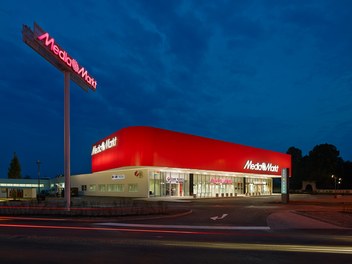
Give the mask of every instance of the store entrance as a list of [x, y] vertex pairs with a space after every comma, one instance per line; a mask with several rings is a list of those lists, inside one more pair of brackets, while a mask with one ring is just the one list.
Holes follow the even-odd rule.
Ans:
[[167, 187], [166, 194], [166, 195], [171, 196], [182, 196], [182, 183], [169, 183]]
[[165, 196], [178, 197], [182, 196], [189, 195], [189, 181], [188, 183], [189, 175], [185, 173], [165, 172], [153, 171], [150, 173], [149, 190], [149, 196]]
[[170, 195], [173, 196], [178, 196], [177, 193], [178, 195], [179, 184], [171, 183], [170, 186], [171, 184], [170, 191], [171, 189]]

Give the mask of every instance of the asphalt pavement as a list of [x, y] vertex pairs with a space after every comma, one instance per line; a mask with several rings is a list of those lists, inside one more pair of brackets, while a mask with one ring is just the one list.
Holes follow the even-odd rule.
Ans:
[[[258, 208], [262, 207], [274, 208], [272, 212], [267, 216], [266, 221], [268, 227], [273, 230], [288, 229], [348, 229], [352, 230], [352, 195], [337, 196], [331, 195], [290, 194], [290, 199], [288, 204], [282, 204], [280, 195], [276, 195], [257, 197], [218, 198], [212, 198], [208, 201], [217, 202], [220, 204], [227, 203], [236, 204], [246, 206], [251, 204]], [[163, 201], [167, 202], [169, 208], [175, 208], [174, 217], [179, 216], [186, 215], [191, 212], [186, 203], [201, 202], [206, 199], [193, 199], [193, 197], [184, 197], [180, 199], [176, 199], [173, 197], [163, 197], [161, 198], [151, 198], [145, 200]], [[172, 217], [172, 213], [167, 215], [151, 215], [123, 217], [126, 220], [130, 218], [145, 218]], [[101, 197], [93, 199], [100, 203], [111, 202], [115, 200]], [[178, 205], [185, 205], [180, 207], [185, 210], [179, 210]]]
[[[289, 229], [348, 229], [352, 230], [352, 195], [342, 195], [338, 196], [330, 195], [293, 194], [292, 194], [291, 194], [289, 204], [281, 204], [280, 195], [274, 195], [274, 202], [273, 201], [272, 196], [267, 196], [268, 200], [268, 206], [273, 204], [280, 205], [281, 209], [273, 211], [267, 218], [267, 224], [272, 230]], [[187, 202], [187, 200], [172, 200], [175, 202]], [[262, 206], [266, 206], [264, 202]], [[250, 198], [242, 198], [245, 199], [252, 199]]]

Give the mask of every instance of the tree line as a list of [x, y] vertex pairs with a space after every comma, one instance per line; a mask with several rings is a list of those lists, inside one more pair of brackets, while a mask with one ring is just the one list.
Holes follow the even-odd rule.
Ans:
[[[290, 147], [286, 153], [291, 155], [291, 159], [292, 163], [291, 168], [292, 169], [290, 183], [290, 189], [297, 190], [302, 188], [302, 181], [315, 181], [318, 189], [334, 189], [335, 187], [341, 189], [352, 189], [352, 162], [343, 160], [340, 156], [340, 153], [337, 148], [333, 145], [325, 143], [315, 146], [306, 156], [302, 156], [302, 151], [295, 147]], [[335, 184], [335, 179], [342, 179], [336, 183]]]

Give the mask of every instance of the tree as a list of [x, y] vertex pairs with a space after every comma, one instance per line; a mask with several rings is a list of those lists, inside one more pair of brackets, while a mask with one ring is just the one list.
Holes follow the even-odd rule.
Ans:
[[291, 162], [292, 166], [291, 167], [292, 172], [291, 170], [290, 186], [291, 189], [301, 189], [302, 187], [303, 174], [302, 167], [302, 151], [299, 149], [292, 146], [288, 149], [286, 153], [291, 155]]
[[346, 189], [352, 189], [352, 162], [348, 161], [345, 161], [343, 164], [343, 171], [341, 188]]
[[21, 173], [21, 168], [19, 160], [15, 152], [13, 158], [11, 161], [10, 165], [8, 169], [8, 178], [11, 179], [20, 179], [22, 178]]
[[332, 175], [342, 179], [341, 185], [338, 185], [337, 188], [350, 189], [352, 188], [352, 162], [343, 160], [340, 156], [340, 153], [333, 144], [323, 144], [315, 146], [307, 155], [302, 157], [302, 153], [300, 149], [293, 147], [289, 148], [286, 153], [291, 155], [292, 166], [291, 167], [292, 171], [291, 173], [292, 177], [290, 180], [290, 189], [301, 189], [301, 185], [302, 181], [315, 181], [318, 188], [322, 189], [327, 188], [334, 188], [335, 182]]
[[307, 169], [309, 174], [309, 180], [316, 181], [318, 188], [332, 188], [334, 183], [334, 182], [331, 178], [332, 175], [338, 176], [342, 174], [342, 166], [343, 162], [341, 158], [339, 157], [340, 153], [334, 145], [329, 144], [325, 143], [326, 144], [321, 144], [314, 147], [312, 151], [309, 152], [308, 159]]

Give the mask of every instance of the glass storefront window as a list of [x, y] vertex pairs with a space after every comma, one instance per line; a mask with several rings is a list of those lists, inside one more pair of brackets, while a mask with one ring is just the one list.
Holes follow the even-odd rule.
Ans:
[[272, 179], [270, 178], [255, 178], [251, 177], [253, 178], [246, 178], [246, 182], [245, 187], [246, 191], [246, 195], [270, 195], [272, 192]]
[[149, 195], [152, 196], [160, 196], [161, 192], [161, 185], [162, 185], [160, 172], [156, 171], [152, 171], [150, 172], [149, 181]]
[[107, 187], [107, 191], [110, 192], [123, 192], [124, 190], [124, 185], [122, 184], [108, 184]]
[[[272, 179], [270, 178], [257, 177], [257, 178], [240, 175], [236, 176], [227, 176], [212, 174], [193, 174], [193, 194], [200, 198], [205, 197], [230, 197], [240, 195], [256, 195], [271, 194], [272, 183]], [[190, 196], [190, 174], [186, 173], [181, 173], [169, 171], [149, 171], [149, 196]]]
[[99, 192], [106, 192], [106, 185], [104, 184], [99, 184], [98, 186]]
[[234, 196], [239, 191], [235, 188], [235, 184], [237, 184], [237, 178], [230, 176], [207, 175], [199, 174], [194, 176], [194, 193], [199, 197], [223, 197]]
[[138, 184], [128, 184], [128, 192], [138, 192]]
[[108, 184], [107, 187], [107, 191], [110, 192], [114, 192], [114, 184]]
[[124, 184], [116, 184], [116, 192], [124, 192]]

